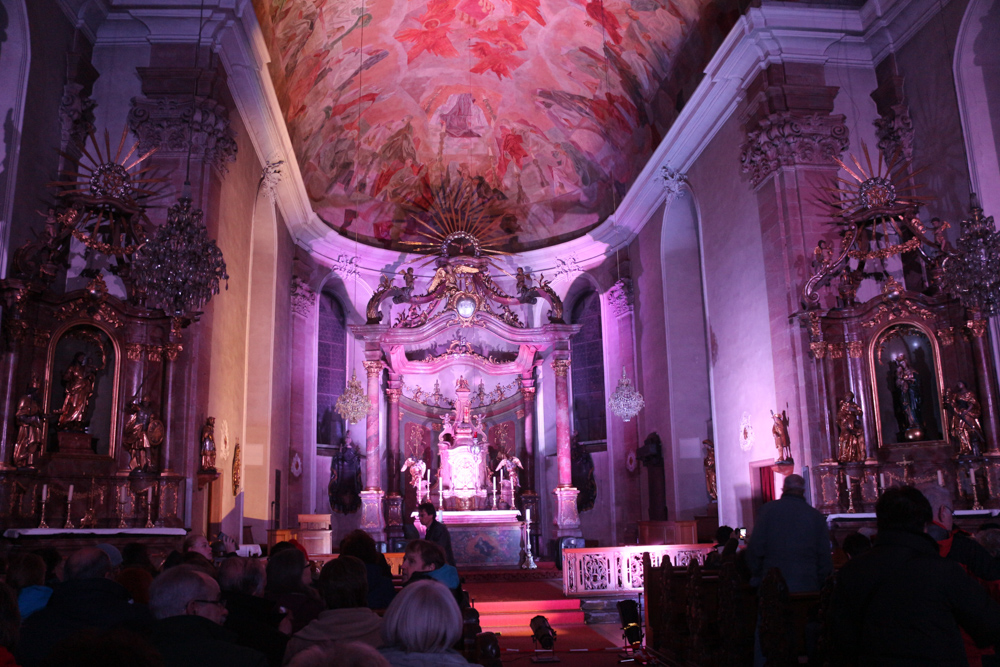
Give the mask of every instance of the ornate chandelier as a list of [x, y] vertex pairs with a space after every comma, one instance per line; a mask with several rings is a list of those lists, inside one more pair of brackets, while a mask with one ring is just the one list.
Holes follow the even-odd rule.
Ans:
[[372, 405], [357, 379], [355, 369], [345, 391], [337, 400], [335, 407], [340, 416], [351, 424], [355, 424], [364, 419], [371, 410]]
[[967, 308], [979, 311], [982, 316], [996, 315], [1000, 306], [1000, 235], [995, 231], [992, 216], [985, 217], [974, 193], [971, 198], [971, 217], [961, 222], [962, 235], [957, 242], [955, 252], [950, 253], [943, 263], [942, 287]]
[[228, 280], [225, 260], [214, 240], [209, 239], [200, 209], [193, 209], [190, 197], [182, 197], [177, 203], [170, 207], [166, 223], [158, 229], [153, 238], [135, 254], [132, 271], [132, 281], [137, 300], [144, 300], [148, 307], [161, 309], [171, 316], [178, 317], [200, 310], [219, 290], [220, 280]]
[[629, 421], [639, 413], [644, 408], [644, 400], [641, 394], [634, 389], [631, 382], [626, 374], [625, 367], [623, 366], [622, 376], [619, 381], [615, 391], [609, 400], [608, 405], [611, 411], [625, 422]]

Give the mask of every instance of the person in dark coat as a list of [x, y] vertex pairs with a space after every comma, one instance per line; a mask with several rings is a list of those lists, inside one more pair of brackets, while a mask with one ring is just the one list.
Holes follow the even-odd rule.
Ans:
[[168, 570], [156, 578], [150, 588], [150, 608], [157, 621], [151, 641], [163, 656], [166, 667], [200, 667], [206, 665], [213, 667], [267, 667], [268, 661], [261, 652], [237, 644], [235, 634], [222, 627], [228, 612], [218, 584], [203, 572], [191, 566], [181, 565]]
[[825, 516], [807, 503], [804, 497], [805, 483], [803, 476], [792, 474], [785, 478], [781, 499], [766, 503], [761, 509], [751, 534], [746, 552], [747, 561], [752, 574], [751, 585], [757, 586], [771, 568], [778, 567], [791, 593], [819, 591], [833, 570], [831, 545]]
[[302, 551], [293, 547], [278, 552], [274, 551], [268, 559], [266, 567], [266, 581], [264, 597], [275, 602], [291, 612], [293, 634], [299, 631], [318, 616], [325, 608], [317, 590], [311, 585], [312, 579], [311, 566]]
[[366, 571], [368, 587], [367, 606], [372, 609], [386, 609], [396, 594], [390, 567], [383, 554], [378, 551], [375, 541], [367, 532], [359, 529], [353, 531], [343, 538], [340, 543], [340, 554], [356, 557], [364, 563]]
[[1000, 606], [956, 562], [940, 557], [936, 542], [924, 532], [926, 525], [932, 521], [931, 506], [920, 490], [908, 486], [888, 488], [876, 504], [878, 534], [874, 548], [845, 563], [838, 574], [830, 610], [830, 631], [831, 665], [896, 667], [923, 665], [941, 667], [968, 665], [960, 627], [982, 646], [996, 644], [1000, 639]]
[[263, 652], [272, 667], [277, 667], [282, 664], [291, 629], [291, 620], [286, 614], [281, 612], [278, 604], [263, 597], [265, 585], [265, 567], [262, 560], [254, 558], [232, 557], [222, 562], [219, 568], [219, 584], [227, 604], [228, 615], [223, 626], [235, 633], [239, 644]]
[[120, 627], [136, 632], [141, 635], [148, 635], [152, 625], [152, 618], [147, 608], [133, 602], [125, 588], [107, 577], [112, 571], [111, 560], [105, 552], [94, 547], [85, 547], [70, 555], [66, 560], [64, 574], [65, 581], [55, 589], [46, 607], [30, 616], [22, 626], [20, 644], [17, 655], [21, 667], [32, 667], [42, 662], [58, 642], [86, 629], [105, 630]]
[[453, 554], [450, 536], [446, 526], [436, 520], [436, 510], [433, 504], [429, 502], [425, 502], [418, 506], [418, 518], [422, 525], [426, 526], [426, 534], [425, 539], [438, 544], [443, 550], [445, 554], [447, 564], [456, 567], [456, 562]]

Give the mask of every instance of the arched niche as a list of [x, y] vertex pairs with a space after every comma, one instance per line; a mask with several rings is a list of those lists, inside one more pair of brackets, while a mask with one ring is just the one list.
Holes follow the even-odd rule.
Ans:
[[46, 452], [64, 455], [95, 455], [114, 459], [117, 454], [120, 429], [120, 385], [122, 357], [118, 343], [108, 330], [95, 323], [76, 323], [65, 327], [51, 339], [46, 362], [44, 411], [54, 417], [47, 423], [45, 435]]
[[[927, 328], [915, 322], [903, 322], [887, 325], [872, 337], [869, 349], [869, 362], [873, 380], [878, 440], [881, 447], [927, 441], [940, 441], [944, 439], [944, 417], [942, 403], [943, 389], [940, 355], [936, 338]], [[914, 427], [922, 431], [918, 436], [914, 431]]]

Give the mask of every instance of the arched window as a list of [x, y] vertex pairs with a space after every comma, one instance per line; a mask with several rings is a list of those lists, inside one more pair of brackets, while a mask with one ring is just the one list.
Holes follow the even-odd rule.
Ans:
[[580, 331], [571, 338], [572, 361], [571, 368], [573, 399], [574, 428], [578, 433], [580, 443], [607, 441], [604, 376], [604, 354], [600, 298], [594, 290], [588, 290], [579, 296], [574, 303], [571, 314], [571, 323], [583, 325]]
[[319, 305], [317, 370], [317, 444], [326, 445], [339, 444], [344, 436], [343, 421], [335, 411], [336, 401], [346, 387], [346, 326], [344, 310], [336, 298], [324, 292], [320, 294]]

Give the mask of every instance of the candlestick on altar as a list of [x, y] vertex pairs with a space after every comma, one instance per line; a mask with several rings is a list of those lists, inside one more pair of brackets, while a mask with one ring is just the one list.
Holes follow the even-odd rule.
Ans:
[[124, 484], [119, 488], [117, 513], [119, 518], [118, 528], [126, 528], [128, 527], [125, 521], [125, 506], [127, 490]]
[[41, 515], [40, 522], [38, 528], [49, 528], [45, 520], [48, 495], [47, 490], [47, 484], [42, 486], [41, 501]]
[[939, 486], [944, 487], [944, 484], [943, 471], [939, 470], [937, 472], [937, 481]]
[[152, 507], [152, 486], [147, 488], [147, 520], [144, 528], [153, 528], [154, 525], [151, 519]]
[[75, 528], [75, 527], [71, 519], [71, 509], [73, 494], [73, 485], [70, 485], [69, 490], [67, 495], [66, 506], [66, 517], [64, 525], [64, 529], [71, 529]]
[[531, 548], [530, 532], [529, 528], [530, 510], [526, 510], [526, 519], [522, 526], [522, 533], [524, 548], [524, 561], [521, 566], [522, 569], [537, 569], [537, 565], [534, 560], [532, 555]]
[[974, 499], [972, 510], [982, 510], [983, 508], [979, 501], [975, 473], [975, 469], [970, 466], [969, 474], [973, 495], [973, 501]]
[[850, 475], [846, 475], [846, 483], [848, 494], [849, 502], [848, 513], [855, 513], [855, 509], [853, 499], [853, 488], [852, 479]]

